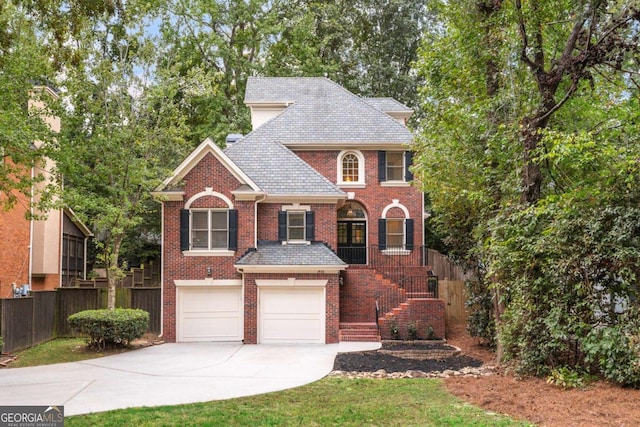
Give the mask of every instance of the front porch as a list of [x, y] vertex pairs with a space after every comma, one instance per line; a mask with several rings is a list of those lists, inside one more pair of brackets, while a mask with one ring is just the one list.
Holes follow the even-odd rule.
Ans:
[[[444, 338], [445, 326], [444, 301], [438, 298], [438, 277], [434, 275], [428, 263], [426, 247], [382, 247], [378, 245], [372, 245], [365, 247], [339, 247], [338, 256], [350, 265], [341, 277], [340, 296], [340, 341], [372, 341], [372, 329], [377, 332], [376, 339], [413, 339]], [[349, 263], [348, 260], [367, 260], [363, 263]]]

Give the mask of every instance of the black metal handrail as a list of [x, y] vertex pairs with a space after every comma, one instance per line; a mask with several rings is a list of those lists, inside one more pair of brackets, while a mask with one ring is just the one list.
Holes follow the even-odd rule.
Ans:
[[427, 246], [394, 246], [369, 245], [367, 246], [340, 246], [337, 251], [338, 255], [342, 260], [351, 265], [357, 265], [369, 268], [377, 268], [383, 266], [391, 267], [394, 266], [427, 266]]

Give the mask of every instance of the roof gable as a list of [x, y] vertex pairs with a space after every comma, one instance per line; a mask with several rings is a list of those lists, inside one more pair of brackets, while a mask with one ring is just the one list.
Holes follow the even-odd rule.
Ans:
[[164, 180], [162, 184], [156, 189], [155, 193], [159, 193], [171, 191], [207, 154], [211, 154], [243, 185], [249, 186], [250, 189], [257, 192], [261, 190], [259, 186], [239, 167], [209, 138], [206, 138], [173, 172], [171, 176]]

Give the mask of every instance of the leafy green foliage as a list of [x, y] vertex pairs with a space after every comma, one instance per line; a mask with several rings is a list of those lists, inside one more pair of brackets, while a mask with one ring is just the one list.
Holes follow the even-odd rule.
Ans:
[[587, 387], [589, 383], [595, 380], [595, 377], [589, 374], [586, 370], [579, 368], [559, 367], [561, 368], [553, 369], [550, 375], [547, 379], [547, 383], [566, 389], [575, 388], [583, 389]]
[[[622, 64], [636, 63], [631, 54], [639, 48], [628, 30], [640, 17], [629, 2], [504, 2], [463, 0], [459, 2], [431, 2], [442, 24], [427, 30], [416, 67], [426, 80], [422, 92], [426, 119], [420, 125], [421, 133], [415, 146], [418, 153], [416, 172], [429, 195], [432, 208], [430, 222], [447, 247], [449, 255], [477, 274], [479, 282], [470, 289], [469, 307], [473, 307], [469, 327], [472, 334], [489, 339], [495, 326], [499, 358], [512, 362], [522, 374], [549, 375], [555, 368], [587, 366], [581, 348], [588, 334], [603, 327], [619, 328], [621, 319], [615, 313], [637, 304], [637, 279], [640, 272], [640, 215], [639, 170], [637, 88]], [[631, 369], [634, 362], [620, 358]]]
[[[52, 117], [52, 108], [56, 101], [55, 95], [49, 96], [49, 92], [36, 88], [49, 82], [52, 76], [52, 71], [46, 50], [40, 44], [33, 24], [24, 8], [12, 1], [0, 3], [0, 94], [0, 175], [0, 209], [11, 209], [20, 201], [28, 214], [30, 207], [34, 207], [44, 213], [56, 205], [56, 197], [59, 192], [59, 186], [51, 177], [55, 170], [46, 170], [45, 159], [55, 160], [59, 156], [53, 130], [45, 124], [45, 117]], [[35, 173], [31, 176], [32, 166], [39, 166], [32, 169]]]
[[597, 367], [604, 377], [612, 381], [625, 386], [640, 387], [640, 317], [637, 308], [620, 315], [617, 323], [593, 329], [586, 337], [583, 343], [583, 350], [585, 354], [585, 361]]
[[492, 295], [486, 284], [480, 282], [476, 280], [465, 281], [465, 291], [466, 298], [465, 305], [469, 311], [469, 315], [467, 321], [467, 330], [471, 336], [480, 338], [491, 347], [495, 347], [496, 333], [495, 318], [493, 314], [494, 310], [494, 304]]
[[106, 309], [98, 310], [87, 310], [76, 313], [67, 318], [71, 327], [88, 336], [87, 342], [89, 347], [97, 349], [103, 349], [108, 346], [127, 346], [133, 340], [142, 337], [148, 328], [149, 322], [149, 313], [139, 309], [119, 309], [110, 310]]

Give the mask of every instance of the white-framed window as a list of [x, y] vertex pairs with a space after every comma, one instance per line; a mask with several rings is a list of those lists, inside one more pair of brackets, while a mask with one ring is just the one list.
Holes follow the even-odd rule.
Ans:
[[[414, 219], [410, 218], [408, 209], [403, 205], [397, 199], [393, 199], [391, 204], [387, 205], [382, 212], [382, 216], [379, 220], [378, 225], [378, 233], [379, 245], [382, 252], [386, 254], [404, 254], [408, 255], [414, 248]], [[399, 209], [404, 217], [398, 217], [397, 213], [389, 218], [387, 216], [392, 209]]]
[[404, 152], [387, 152], [386, 157], [386, 173], [387, 181], [404, 181], [404, 173], [405, 169], [404, 158]]
[[190, 234], [190, 246], [191, 250], [204, 250], [209, 251], [213, 250], [228, 249], [229, 235], [229, 210], [225, 209], [191, 209]]
[[338, 185], [346, 187], [360, 187], [365, 185], [364, 167], [365, 163], [363, 154], [359, 151], [349, 150], [344, 150], [338, 156], [337, 169]]
[[413, 175], [410, 169], [413, 162], [413, 153], [410, 151], [378, 151], [378, 179], [382, 186], [404, 186], [409, 185], [409, 182], [413, 180]]
[[287, 241], [305, 241], [305, 220], [306, 212], [302, 211], [287, 211]]
[[386, 219], [386, 249], [405, 249], [405, 219]]
[[315, 237], [315, 224], [314, 213], [309, 206], [304, 206], [296, 205], [294, 206], [283, 206], [283, 210], [279, 212], [278, 223], [278, 238], [283, 244], [292, 243], [308, 243], [313, 241]]

